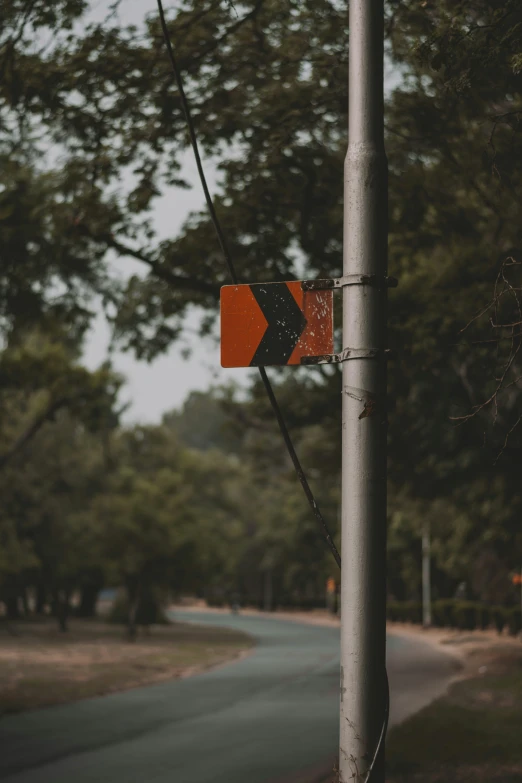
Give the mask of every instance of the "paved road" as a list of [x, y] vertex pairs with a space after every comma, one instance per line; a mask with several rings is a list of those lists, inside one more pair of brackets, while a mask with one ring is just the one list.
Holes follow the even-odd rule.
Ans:
[[[0, 779], [14, 783], [246, 783], [280, 783], [301, 780], [311, 783], [334, 757], [337, 743], [339, 647], [339, 630], [255, 616], [182, 613], [180, 619], [237, 628], [253, 635], [258, 643], [252, 654], [240, 661], [188, 679], [168, 682], [61, 707], [54, 707], [0, 719]], [[392, 722], [401, 719], [443, 691], [454, 670], [454, 661], [426, 644], [403, 637], [390, 636], [388, 660], [392, 697]]]

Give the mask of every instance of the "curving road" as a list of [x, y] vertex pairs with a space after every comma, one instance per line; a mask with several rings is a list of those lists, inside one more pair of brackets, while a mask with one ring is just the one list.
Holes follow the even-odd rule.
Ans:
[[[178, 619], [241, 629], [255, 637], [257, 644], [252, 654], [238, 662], [183, 680], [177, 680], [64, 706], [54, 707], [0, 719], [0, 779], [10, 783], [246, 783], [313, 783], [331, 768], [337, 745], [339, 662], [339, 629], [288, 622], [262, 616], [225, 615], [182, 612]], [[388, 636], [388, 664], [392, 698], [391, 723], [399, 721], [444, 691], [455, 670], [455, 660], [423, 642], [400, 636]]]

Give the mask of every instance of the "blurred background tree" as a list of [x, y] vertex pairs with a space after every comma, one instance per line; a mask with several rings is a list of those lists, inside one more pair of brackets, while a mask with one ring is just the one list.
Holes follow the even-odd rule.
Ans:
[[[100, 300], [120, 345], [144, 359], [154, 358], [182, 336], [186, 313], [194, 304], [204, 309], [202, 332], [212, 332], [220, 285], [229, 281], [207, 213], [191, 214], [177, 236], [159, 240], [152, 219], [156, 198], [169, 186], [188, 187], [179, 174], [188, 136], [155, 12], [140, 29], [123, 25], [113, 12], [102, 22], [85, 22], [89, 4], [80, 0], [4, 2], [0, 42], [0, 379], [1, 474], [5, 501], [0, 520], [0, 592], [10, 614], [18, 612], [27, 587], [39, 588], [38, 607], [51, 600], [58, 617], [66, 618], [73, 591], [81, 591], [79, 611], [89, 614], [102, 584], [126, 585], [130, 625], [139, 590], [196, 591], [217, 602], [236, 592], [263, 605], [322, 602], [326, 578], [335, 573], [291, 470], [261, 388], [255, 382], [243, 402], [229, 390], [195, 394], [154, 428], [120, 426], [119, 380], [107, 366], [92, 374], [80, 366], [83, 340]], [[390, 168], [390, 270], [401, 282], [390, 298], [390, 344], [399, 354], [390, 365], [390, 448], [389, 591], [395, 598], [416, 598], [420, 588], [420, 535], [426, 520], [432, 529], [434, 596], [449, 597], [463, 581], [474, 597], [491, 602], [516, 600], [508, 574], [522, 562], [520, 386], [521, 308], [522, 11], [518, 0], [387, 1], [386, 6], [386, 139]], [[241, 279], [254, 282], [340, 274], [342, 254], [342, 170], [346, 144], [347, 12], [337, 0], [245, 0], [239, 4], [209, 0], [185, 0], [169, 12], [169, 24], [204, 152], [217, 163], [220, 179], [216, 204]], [[335, 369], [274, 372], [284, 411], [323, 509], [338, 539], [340, 378]], [[114, 259], [138, 261], [144, 272], [121, 281], [114, 272]]]

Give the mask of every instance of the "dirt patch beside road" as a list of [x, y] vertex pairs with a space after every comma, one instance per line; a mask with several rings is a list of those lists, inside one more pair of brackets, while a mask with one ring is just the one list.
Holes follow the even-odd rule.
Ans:
[[72, 623], [70, 632], [62, 633], [57, 630], [55, 622], [24, 622], [8, 627], [0, 625], [0, 714], [78, 700], [175, 678], [185, 677], [245, 655], [253, 644], [247, 635], [229, 629], [202, 627], [178, 623], [155, 627], [147, 634], [142, 633], [134, 644], [126, 641], [123, 628], [98, 622], [76, 620]]
[[495, 630], [464, 631], [436, 628], [424, 629], [418, 626], [399, 623], [389, 623], [387, 627], [390, 633], [396, 633], [424, 640], [433, 644], [458, 657], [461, 662], [461, 670], [459, 674], [459, 679], [476, 676], [485, 672], [488, 665], [506, 656], [522, 654], [522, 645], [520, 640], [506, 634], [498, 634]]
[[510, 643], [491, 645], [486, 648], [473, 648], [467, 661], [465, 677], [451, 687], [448, 693], [390, 732], [387, 745], [388, 749], [389, 783], [439, 783], [443, 781], [485, 783], [522, 783], [521, 735], [522, 730], [522, 646], [518, 641], [518, 647]]

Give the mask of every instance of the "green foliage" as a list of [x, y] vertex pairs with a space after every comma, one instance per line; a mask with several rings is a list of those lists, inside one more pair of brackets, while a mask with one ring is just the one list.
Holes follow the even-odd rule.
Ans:
[[522, 613], [520, 607], [512, 607], [506, 611], [506, 619], [509, 632], [511, 636], [517, 636], [522, 630]]
[[454, 606], [453, 613], [456, 626], [459, 630], [474, 630], [476, 627], [477, 611], [477, 607], [473, 602], [465, 601], [457, 601]]
[[[522, 613], [520, 607], [505, 607], [501, 606], [491, 607], [478, 602], [451, 599], [433, 601], [431, 607], [433, 625], [440, 628], [455, 628], [462, 631], [469, 630], [486, 630], [492, 623], [500, 634], [507, 627], [511, 635], [516, 636], [522, 629]], [[417, 624], [422, 624], [422, 604], [414, 602], [395, 602], [389, 601], [387, 605], [387, 618], [393, 622], [405, 622]]]
[[438, 627], [452, 627], [456, 622], [454, 615], [454, 600], [437, 600], [432, 603], [432, 616], [434, 625]]
[[[227, 409], [234, 409], [233, 390], [227, 394], [227, 390], [219, 389], [211, 390], [207, 392], [192, 391], [189, 395], [180, 410], [174, 410], [163, 416], [163, 424], [175, 432], [183, 444], [189, 447], [201, 450], [216, 449], [226, 452], [237, 452], [240, 445], [241, 439], [238, 433], [234, 431], [234, 427]], [[240, 406], [235, 406], [236, 411]]]
[[[157, 15], [152, 13], [140, 33], [113, 18], [85, 24], [86, 2], [27, 3], [11, 0], [2, 7], [0, 107], [0, 331], [5, 349], [0, 356], [3, 508], [0, 523], [2, 589], [16, 592], [38, 580], [66, 594], [93, 574], [124, 584], [134, 597], [144, 583], [228, 596], [233, 590], [260, 602], [269, 576], [276, 601], [303, 605], [320, 599], [333, 568], [285, 454], [261, 387], [254, 383], [248, 401], [239, 403], [230, 392], [195, 395], [159, 427], [118, 430], [117, 394], [120, 382], [107, 367], [90, 374], [80, 364], [81, 340], [91, 321], [95, 298], [100, 295], [121, 345], [150, 360], [182, 336], [185, 314], [195, 305], [203, 309], [202, 331], [209, 331], [216, 316], [219, 286], [228, 280], [207, 214], [190, 215], [179, 235], [159, 239], [151, 220], [157, 197], [171, 185], [182, 188], [180, 152], [188, 146], [185, 122], [166, 59], [162, 59]], [[420, 597], [420, 538], [426, 524], [431, 530], [435, 622], [483, 626], [483, 610], [472, 620], [469, 606], [442, 603], [464, 581], [471, 597], [495, 606], [515, 600], [507, 575], [522, 562], [520, 469], [522, 445], [519, 422], [521, 248], [522, 158], [520, 68], [522, 45], [519, 0], [418, 2], [386, 3], [387, 53], [398, 82], [387, 94], [386, 139], [390, 168], [390, 270], [401, 282], [390, 298], [390, 345], [400, 356], [388, 369], [393, 406], [389, 418], [389, 595], [411, 603], [410, 618]], [[204, 154], [218, 157], [220, 180], [216, 203], [241, 279], [259, 281], [338, 275], [342, 261], [342, 165], [346, 147], [347, 14], [345, 6], [331, 0], [246, 0], [240, 5], [187, 0], [173, 11], [169, 25], [180, 64], [187, 77]], [[277, 374], [278, 394], [322, 509], [338, 541], [340, 376], [336, 369]], [[118, 281], [109, 262], [112, 255], [140, 263], [143, 273]], [[79, 539], [88, 555], [83, 563], [74, 546]]]
[[492, 612], [490, 607], [485, 605], [478, 604], [476, 607], [476, 615], [475, 626], [477, 629], [484, 630], [490, 627], [492, 620]]
[[409, 623], [418, 624], [422, 623], [422, 604], [415, 602], [388, 602], [387, 607], [387, 617], [390, 621], [395, 622]]
[[[137, 626], [147, 627], [151, 625], [165, 625], [169, 623], [163, 608], [163, 603], [159, 595], [153, 591], [148, 591], [145, 595], [141, 596], [137, 605], [135, 622]], [[116, 624], [127, 625], [129, 614], [129, 599], [123, 596], [117, 599], [111, 609], [109, 617], [110, 622]]]
[[506, 623], [506, 611], [504, 607], [498, 606], [493, 607], [493, 614], [494, 624], [496, 629], [499, 634], [503, 631]]

